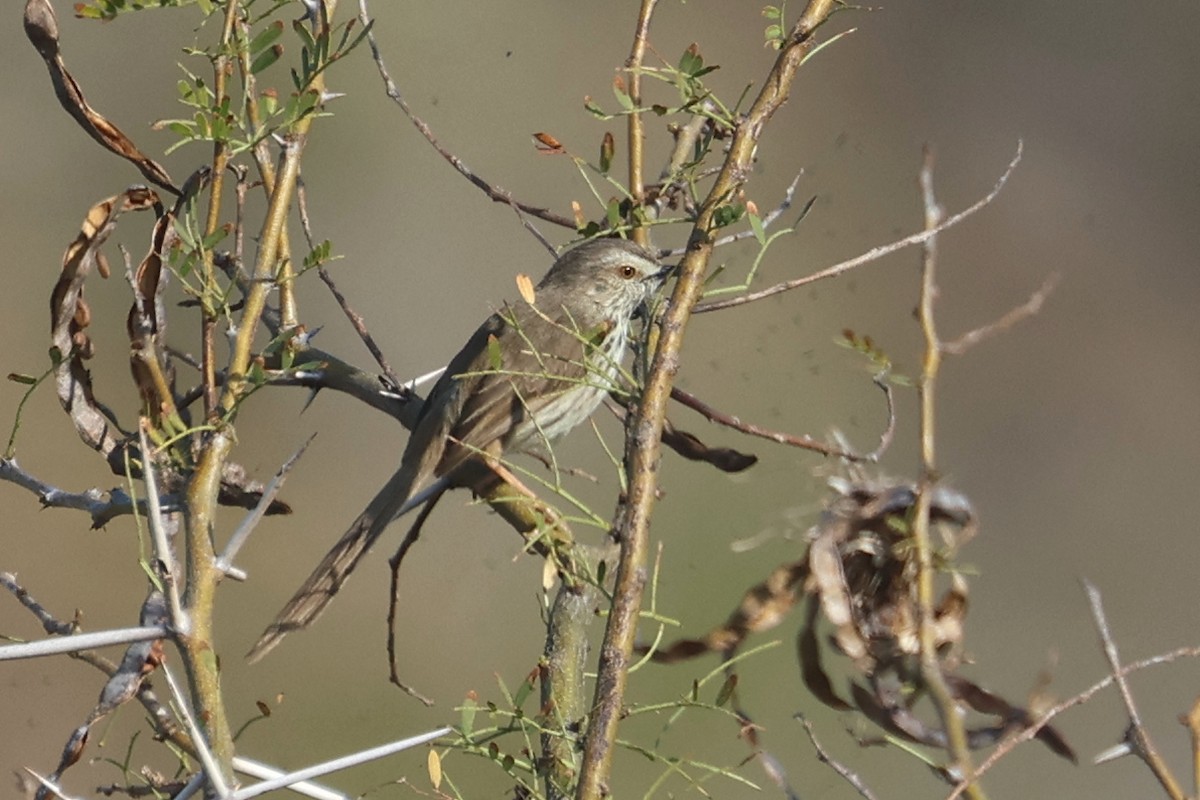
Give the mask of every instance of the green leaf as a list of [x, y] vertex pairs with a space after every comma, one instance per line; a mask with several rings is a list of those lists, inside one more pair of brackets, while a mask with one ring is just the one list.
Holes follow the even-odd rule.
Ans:
[[477, 709], [477, 707], [472, 699], [468, 698], [462, 708], [461, 715], [461, 731], [464, 737], [469, 740], [473, 731], [473, 725]]
[[584, 106], [587, 111], [597, 117], [603, 119], [608, 119], [610, 115], [609, 115], [601, 108], [589, 97], [585, 97]]
[[781, 15], [781, 11], [778, 7], [770, 6], [765, 6], [762, 12], [763, 16], [768, 19], [780, 19]]
[[703, 58], [698, 49], [697, 44], [692, 44], [682, 55], [678, 65], [680, 72], [690, 76], [695, 76], [698, 71], [703, 67]]
[[610, 170], [615, 150], [615, 141], [611, 132], [606, 132], [603, 137], [600, 152], [599, 166], [602, 174], [607, 174]]
[[725, 227], [736, 222], [741, 218], [745, 211], [745, 206], [741, 204], [727, 204], [718, 207], [714, 214], [713, 223], [714, 227], [719, 228]]
[[274, 22], [252, 39], [248, 47], [250, 54], [256, 54], [262, 51], [271, 45], [282, 33], [284, 29], [284, 24], [281, 19]]
[[305, 257], [302, 264], [306, 268], [311, 268], [323, 263], [329, 259], [331, 251], [332, 245], [330, 240], [326, 239], [314, 247]]
[[257, 74], [265, 70], [278, 60], [283, 55], [283, 47], [280, 45], [269, 48], [258, 54], [251, 64], [250, 68], [251, 74]]
[[625, 111], [632, 111], [635, 107], [631, 97], [621, 88], [614, 84], [613, 89], [614, 94], [618, 102]]
[[522, 706], [534, 688], [532, 682], [525, 680], [520, 686], [514, 696], [513, 703], [516, 708], [516, 710], [519, 714]]
[[500, 370], [502, 366], [502, 356], [500, 344], [497, 338], [493, 335], [489, 335], [487, 343], [487, 349], [489, 361], [492, 370]]
[[615, 198], [610, 200], [606, 208], [606, 218], [610, 227], [615, 229], [619, 226], [621, 221], [620, 210], [620, 202]]
[[715, 705], [719, 707], [724, 706], [730, 699], [737, 685], [737, 674], [730, 674], [721, 687], [715, 699]]
[[35, 385], [39, 380], [35, 377], [20, 373], [9, 373], [7, 377], [9, 381], [20, 384], [27, 385]]
[[750, 213], [748, 217], [749, 224], [756, 239], [760, 245], [765, 245], [766, 241], [766, 236], [761, 217], [756, 214]]

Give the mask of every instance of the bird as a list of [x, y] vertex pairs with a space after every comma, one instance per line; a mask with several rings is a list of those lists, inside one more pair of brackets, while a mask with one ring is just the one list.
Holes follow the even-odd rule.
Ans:
[[504, 305], [481, 325], [451, 361], [422, 406], [397, 470], [312, 572], [246, 655], [251, 662], [261, 659], [290, 632], [308, 627], [320, 616], [364, 556], [393, 521], [452, 485], [472, 485], [482, 465], [507, 453], [544, 450], [587, 419], [619, 381], [620, 366], [629, 344], [632, 320], [664, 282], [672, 268], [661, 264], [653, 250], [623, 238], [592, 239], [563, 252], [531, 293], [523, 289], [521, 301]]

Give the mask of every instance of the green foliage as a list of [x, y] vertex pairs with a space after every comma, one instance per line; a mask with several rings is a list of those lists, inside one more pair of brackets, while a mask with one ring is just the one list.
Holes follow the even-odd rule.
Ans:
[[838, 343], [866, 357], [872, 373], [882, 380], [886, 380], [893, 385], [909, 387], [915, 385], [914, 381], [909, 377], [895, 372], [893, 363], [885, 351], [868, 335], [862, 335], [850, 329], [845, 329], [841, 338]]
[[124, 13], [163, 8], [175, 8], [196, 5], [206, 17], [217, 8], [212, 0], [90, 0], [74, 4], [74, 13], [79, 18], [109, 21]]
[[784, 15], [786, 8], [786, 0], [777, 7], [769, 5], [763, 8], [762, 15], [773, 22], [765, 28], [764, 34], [767, 45], [776, 50], [781, 49], [786, 41], [785, 32]]

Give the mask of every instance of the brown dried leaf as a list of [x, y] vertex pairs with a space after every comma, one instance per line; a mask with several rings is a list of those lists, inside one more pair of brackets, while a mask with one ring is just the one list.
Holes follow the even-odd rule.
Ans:
[[556, 138], [549, 134], [544, 132], [536, 132], [532, 134], [536, 142], [536, 148], [539, 153], [546, 154], [560, 154], [565, 152], [565, 148]]
[[757, 456], [724, 447], [710, 447], [693, 434], [676, 428], [669, 420], [665, 420], [662, 438], [662, 442], [684, 458], [694, 461], [705, 462], [726, 473], [735, 473], [747, 469], [757, 463]]
[[[990, 745], [1009, 733], [1029, 727], [1035, 720], [1026, 709], [1013, 705], [1000, 696], [963, 677], [947, 674], [946, 682], [956, 698], [978, 712], [998, 717], [1001, 722], [1000, 726], [973, 731], [972, 745], [976, 747]], [[1034, 736], [1059, 756], [1077, 763], [1077, 756], [1063, 736], [1052, 726], [1046, 725]]]
[[802, 560], [775, 568], [766, 580], [748, 590], [744, 595], [737, 609], [733, 611], [724, 624], [714, 629], [702, 640], [680, 640], [655, 653], [653, 660], [664, 664], [685, 659], [710, 651], [720, 653], [726, 658], [730, 658], [749, 634], [767, 630], [779, 624], [797, 601], [798, 592], [807, 575], [808, 565]]
[[820, 606], [815, 597], [810, 596], [806, 604], [806, 621], [797, 638], [797, 647], [801, 668], [801, 675], [804, 683], [818, 700], [837, 710], [849, 710], [853, 707], [833, 689], [832, 683], [821, 662], [819, 642], [816, 631], [816, 623]]
[[110, 151], [132, 162], [147, 180], [174, 194], [180, 193], [163, 167], [141, 152], [125, 134], [88, 104], [79, 85], [68, 71], [60, 53], [57, 21], [49, 0], [27, 0], [24, 15], [24, 26], [27, 37], [46, 63], [57, 98], [64, 109], [70, 114], [89, 136]]
[[[655, 650], [651, 656], [651, 660], [656, 663], [670, 664], [689, 659], [710, 652], [708, 641], [696, 639], [680, 639], [665, 648]], [[650, 651], [648, 647], [639, 645], [636, 649], [640, 656]]]
[[134, 187], [119, 195], [105, 199], [89, 209], [78, 235], [66, 249], [59, 278], [52, 292], [51, 303], [51, 342], [63, 357], [55, 371], [55, 381], [60, 402], [71, 418], [82, 440], [105, 457], [116, 474], [124, 474], [125, 466], [120, 454], [125, 438], [93, 396], [91, 378], [82, 361], [91, 355], [93, 347], [85, 329], [91, 321], [90, 311], [83, 297], [84, 282], [99, 263], [99, 250], [111, 234], [120, 215], [126, 212], [153, 209], [161, 213], [158, 195], [147, 187]]

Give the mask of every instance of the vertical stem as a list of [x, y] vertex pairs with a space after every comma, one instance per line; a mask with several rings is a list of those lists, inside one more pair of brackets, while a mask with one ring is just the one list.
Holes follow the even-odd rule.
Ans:
[[[934, 318], [934, 305], [937, 293], [936, 274], [936, 236], [930, 236], [924, 244], [921, 289], [917, 315], [926, 344], [919, 383], [921, 472], [913, 522], [913, 537], [918, 559], [917, 593], [920, 612], [920, 654], [922, 681], [937, 708], [947, 739], [947, 749], [959, 773], [958, 778], [969, 782], [964, 794], [976, 800], [987, 800], [982, 788], [976, 781], [965, 729], [957, 704], [945, 680], [938, 657], [935, 621], [935, 572], [930, 524], [931, 496], [939, 478], [935, 457], [935, 387], [943, 353]], [[932, 181], [933, 156], [927, 148], [920, 176], [926, 230], [932, 230], [940, 224], [944, 215], [935, 198]]]
[[[217, 321], [216, 311], [210, 300], [218, 291], [212, 252], [206, 247], [201, 250], [201, 266], [204, 289], [201, 298], [201, 383], [203, 387], [205, 417], [210, 420], [215, 416], [217, 403], [216, 358], [214, 329]], [[218, 46], [218, 53], [213, 62], [214, 72], [214, 104], [218, 107], [227, 96], [227, 80], [230, 63], [229, 51], [232, 46], [234, 30], [241, 6], [239, 0], [227, 0], [226, 13]], [[225, 141], [214, 141], [208, 209], [204, 227], [205, 239], [217, 231], [220, 222], [221, 198], [225, 171], [228, 164], [228, 151]]]
[[725, 161], [699, 211], [667, 313], [662, 321], [662, 333], [631, 430], [626, 458], [629, 487], [622, 517], [614, 533], [620, 546], [612, 606], [600, 654], [596, 689], [576, 797], [580, 800], [598, 800], [608, 794], [614, 744], [621, 714], [646, 572], [650, 518], [655, 499], [663, 422], [673, 380], [678, 368], [686, 323], [703, 289], [705, 273], [715, 237], [713, 220], [717, 210], [740, 186], [748, 174], [753, 154], [766, 123], [786, 100], [798, 68], [815, 41], [811, 35], [832, 10], [836, 0], [811, 0], [799, 22], [792, 29], [760, 91], [735, 133]]
[[221, 402], [225, 412], [231, 411], [244, 392], [253, 341], [269, 289], [273, 285], [279, 250], [280, 237], [286, 221], [299, 172], [300, 160], [306, 138], [304, 133], [294, 133], [285, 141], [281, 167], [265, 220], [258, 253], [231, 358], [227, 386]]
[[[585, 671], [589, 646], [586, 634], [588, 626], [593, 618], [597, 594], [595, 587], [585, 581], [567, 582], [562, 580], [550, 612], [543, 658], [541, 685], [542, 708], [547, 714], [546, 726], [549, 732], [542, 735], [542, 756], [545, 766], [546, 797], [550, 800], [560, 800], [569, 796], [579, 772], [579, 740], [587, 710], [587, 700]], [[579, 552], [575, 563], [592, 571], [600, 557], [590, 552], [586, 554]]]
[[[629, 191], [632, 197], [631, 222], [636, 219], [633, 215], [640, 213], [644, 200], [644, 125], [640, 112], [636, 110], [627, 117], [629, 157]], [[644, 59], [649, 28], [657, 0], [642, 0], [631, 52], [625, 66], [629, 79], [629, 92], [634, 109], [640, 109], [642, 104], [642, 80], [641, 70]], [[648, 231], [640, 226], [635, 226], [632, 232], [632, 240], [644, 246], [648, 244]]]
[[219, 666], [215, 648], [213, 622], [215, 607], [215, 591], [223, 574], [216, 568], [213, 547], [217, 502], [220, 486], [221, 468], [233, 446], [233, 440], [227, 431], [215, 433], [206, 443], [205, 456], [195, 472], [187, 491], [188, 512], [186, 516], [186, 565], [187, 585], [183, 603], [193, 626], [187, 635], [178, 637], [198, 722], [204, 730], [214, 757], [226, 772], [225, 779], [231, 782], [233, 778], [231, 765], [235, 750], [221, 691]]

